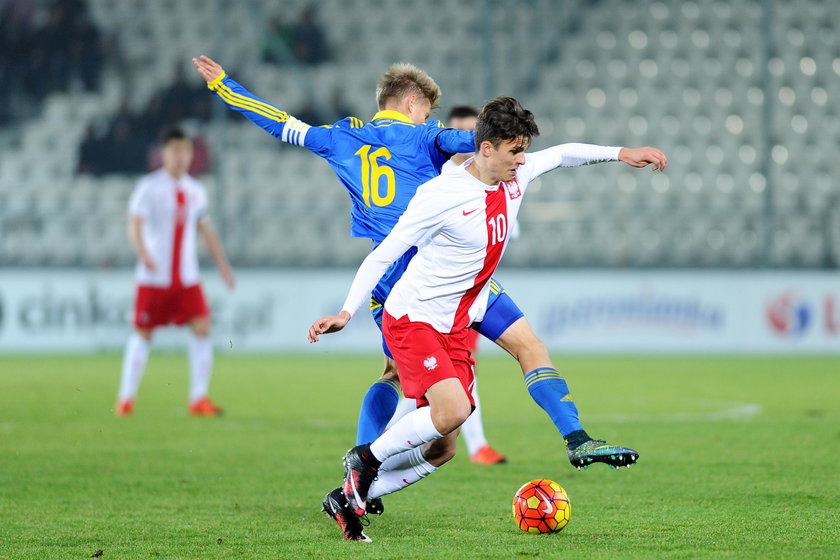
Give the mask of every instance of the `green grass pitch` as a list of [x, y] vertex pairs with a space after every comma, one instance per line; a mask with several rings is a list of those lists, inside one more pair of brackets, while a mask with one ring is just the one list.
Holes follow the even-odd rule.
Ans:
[[[483, 356], [478, 366], [487, 437], [510, 461], [505, 465], [489, 467], [469, 464], [464, 451], [432, 477], [385, 500], [386, 513], [368, 528], [373, 544], [342, 542], [337, 526], [319, 512], [322, 495], [339, 484], [342, 474], [340, 456], [353, 444], [356, 414], [362, 394], [380, 370], [380, 358], [373, 356], [239, 356], [229, 352], [218, 356], [212, 396], [228, 410], [222, 419], [195, 419], [185, 415], [186, 361], [180, 354], [152, 354], [133, 418], [115, 418], [112, 412], [121, 356], [0, 357], [0, 559], [66, 559], [96, 557], [107, 559], [201, 559], [618, 558], [838, 558], [840, 541], [840, 359], [825, 357], [557, 357], [590, 433], [637, 449], [642, 454], [638, 466], [614, 472], [600, 464], [580, 473], [568, 465], [563, 444], [547, 417], [528, 397], [514, 361], [504, 356]], [[554, 479], [567, 489], [573, 506], [571, 524], [555, 535], [528, 535], [518, 530], [511, 519], [511, 500], [518, 486], [539, 476]]]

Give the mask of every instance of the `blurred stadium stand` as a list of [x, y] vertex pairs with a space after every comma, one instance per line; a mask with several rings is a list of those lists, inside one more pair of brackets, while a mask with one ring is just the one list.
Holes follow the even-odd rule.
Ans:
[[[374, 0], [271, 1], [267, 0], [98, 0], [63, 2], [1, 2], [3, 40], [0, 70], [6, 84], [0, 127], [0, 265], [126, 266], [134, 261], [125, 233], [125, 208], [133, 184], [154, 158], [153, 141], [162, 126], [178, 120], [210, 146], [203, 179], [212, 191], [213, 216], [232, 261], [239, 266], [341, 266], [358, 264], [370, 246], [348, 238], [349, 200], [326, 164], [303, 149], [280, 143], [212, 98], [193, 71], [189, 58], [203, 53], [212, 56], [251, 91], [290, 112], [325, 124], [351, 113], [366, 120], [375, 112], [375, 82], [388, 64], [405, 59], [427, 70], [444, 89], [442, 119], [450, 105], [482, 102], [500, 93], [517, 96], [536, 114], [543, 133], [534, 148], [570, 141], [660, 147], [670, 156], [667, 172], [653, 175], [616, 165], [557, 171], [536, 182], [521, 215], [522, 236], [510, 246], [508, 266], [621, 267], [836, 268], [840, 255], [840, 120], [836, 101], [840, 96], [840, 3], [815, 0], [658, 1], [526, 2], [434, 0], [417, 4]], [[50, 45], [64, 44], [65, 50], [38, 44], [50, 30]], [[49, 75], [51, 63], [64, 71]]]

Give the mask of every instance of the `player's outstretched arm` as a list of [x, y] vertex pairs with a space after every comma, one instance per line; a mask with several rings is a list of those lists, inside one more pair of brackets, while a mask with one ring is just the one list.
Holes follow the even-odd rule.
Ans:
[[[207, 88], [231, 109], [239, 112], [273, 136], [282, 141], [306, 147], [320, 155], [327, 144], [326, 129], [316, 129], [253, 94], [227, 75], [222, 66], [209, 57], [203, 55], [192, 60], [198, 73], [207, 83]], [[307, 136], [311, 138], [306, 142]]]
[[668, 160], [659, 149], [649, 147], [641, 148], [629, 148], [614, 146], [604, 146], [580, 143], [566, 143], [553, 146], [544, 150], [527, 154], [526, 162], [532, 165], [533, 178], [558, 167], [574, 167], [612, 161], [622, 161], [635, 167], [644, 167], [650, 164], [654, 164], [654, 170], [663, 170]]
[[662, 151], [654, 147], [628, 148], [621, 148], [618, 156], [619, 160], [634, 167], [643, 168], [652, 163], [654, 171], [663, 171], [667, 164], [667, 158]]

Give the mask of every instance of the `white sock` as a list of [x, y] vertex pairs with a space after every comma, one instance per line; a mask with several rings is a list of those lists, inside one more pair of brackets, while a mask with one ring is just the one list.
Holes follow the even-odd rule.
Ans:
[[468, 451], [469, 455], [473, 455], [482, 447], [488, 443], [485, 436], [481, 414], [480, 402], [477, 390], [477, 378], [472, 388], [472, 394], [475, 404], [475, 409], [465, 422], [462, 424], [461, 429]]
[[209, 385], [212, 372], [213, 356], [212, 342], [209, 336], [202, 337], [191, 334], [188, 347], [190, 371], [190, 379], [189, 402], [192, 403], [199, 399], [206, 397], [209, 391]]
[[390, 428], [405, 415], [414, 410], [416, 410], [416, 400], [414, 399], [402, 398], [399, 402], [396, 411], [387, 425], [386, 430]]
[[370, 445], [371, 452], [379, 460], [383, 462], [389, 458], [402, 452], [418, 447], [423, 444], [443, 437], [435, 427], [432, 421], [430, 407], [426, 406], [416, 410], [406, 415], [393, 426], [385, 432]]
[[372, 484], [368, 493], [368, 498], [375, 498], [398, 491], [416, 482], [439, 469], [425, 460], [419, 447], [392, 456], [380, 466], [376, 480]]
[[139, 386], [143, 376], [149, 353], [150, 343], [137, 333], [135, 331], [129, 338], [126, 344], [122, 366], [121, 381], [118, 396], [118, 400], [122, 401], [130, 399], [135, 399]]

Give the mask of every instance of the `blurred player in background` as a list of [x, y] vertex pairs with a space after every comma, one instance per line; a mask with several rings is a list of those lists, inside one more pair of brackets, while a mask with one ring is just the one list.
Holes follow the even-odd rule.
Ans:
[[[319, 335], [343, 329], [389, 265], [413, 247], [420, 247], [410, 266], [394, 286], [385, 304], [383, 331], [398, 367], [405, 396], [416, 398], [419, 406], [371, 443], [354, 447], [344, 456], [345, 483], [326, 497], [339, 503], [341, 494], [351, 507], [342, 511], [343, 517], [365, 515], [368, 497], [382, 496], [402, 489], [432, 473], [416, 471], [416, 453], [423, 451], [435, 456], [452, 454], [458, 429], [474, 410], [472, 387], [475, 377], [467, 335], [471, 325], [482, 320], [488, 308], [491, 278], [509, 241], [509, 224], [516, 216], [530, 182], [552, 169], [609, 161], [624, 161], [637, 168], [652, 164], [654, 170], [664, 169], [667, 160], [661, 151], [651, 147], [633, 149], [583, 144], [558, 145], [538, 152], [524, 153], [538, 130], [533, 115], [511, 97], [499, 97], [485, 105], [478, 119], [475, 137], [477, 154], [460, 166], [424, 184], [389, 235], [366, 258], [359, 269], [339, 314], [318, 318], [308, 331], [309, 342], [318, 342]], [[565, 382], [549, 360], [524, 376], [530, 392], [546, 391], [562, 399], [580, 431], [577, 410]], [[609, 451], [611, 467], [629, 466], [639, 457], [635, 451], [591, 439], [584, 445]], [[360, 541], [371, 541], [360, 529]]]
[[137, 255], [134, 330], [126, 345], [116, 411], [118, 416], [128, 416], [133, 412], [136, 395], [146, 366], [153, 330], [158, 326], [188, 324], [191, 331], [188, 350], [190, 368], [189, 413], [198, 416], [217, 416], [223, 411], [208, 398], [213, 358], [212, 341], [210, 337], [210, 312], [200, 282], [196, 240], [197, 233], [201, 235], [218, 267], [225, 284], [233, 290], [235, 278], [208, 215], [208, 199], [205, 187], [187, 172], [192, 160], [193, 142], [179, 128], [167, 130], [162, 139], [162, 168], [143, 177], [132, 194], [129, 205], [129, 236]]
[[[475, 107], [467, 105], [459, 105], [451, 108], [448, 116], [447, 125], [451, 128], [461, 130], [474, 131], [479, 113]], [[446, 169], [450, 167], [459, 165], [474, 155], [473, 151], [469, 153], [454, 154], [443, 168]]]
[[[500, 464], [506, 462], [506, 457], [497, 452], [488, 442], [485, 435], [476, 378], [472, 394], [475, 405], [475, 410], [460, 428], [464, 439], [471, 462], [485, 465]], [[450, 128], [459, 130], [474, 131], [479, 111], [474, 107], [465, 105], [453, 106], [448, 115], [447, 123]], [[396, 412], [388, 425], [390, 427], [403, 416], [416, 408], [415, 399], [402, 398]], [[467, 333], [467, 346], [471, 348], [473, 361], [477, 361], [479, 334], [477, 330], [471, 328]], [[456, 167], [472, 156], [471, 152], [455, 154], [443, 165], [442, 172]], [[491, 281], [491, 290], [498, 292], [501, 288], [495, 281]], [[511, 237], [516, 237], [516, 232], [519, 228], [512, 227]]]

